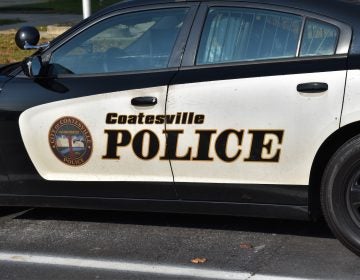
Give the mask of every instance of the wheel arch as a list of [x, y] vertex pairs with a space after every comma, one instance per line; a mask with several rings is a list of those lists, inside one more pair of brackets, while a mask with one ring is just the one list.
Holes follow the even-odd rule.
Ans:
[[322, 213], [320, 199], [320, 191], [322, 176], [329, 161], [333, 155], [342, 145], [355, 136], [360, 134], [360, 120], [349, 124], [345, 126], [338, 129], [325, 140], [317, 152], [312, 164], [309, 181], [309, 209], [311, 218], [316, 219], [322, 216]]

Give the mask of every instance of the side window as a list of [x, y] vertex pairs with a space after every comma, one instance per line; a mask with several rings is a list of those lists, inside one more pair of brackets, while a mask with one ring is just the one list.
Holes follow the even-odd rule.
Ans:
[[115, 16], [100, 22], [90, 27], [69, 41], [53, 52], [50, 62], [50, 70], [54, 74], [83, 74], [115, 72], [135, 71], [166, 68], [168, 64], [174, 45], [187, 13], [188, 8], [175, 8], [137, 12]]
[[205, 24], [200, 44], [196, 61], [198, 65], [219, 63], [249, 61], [295, 57], [297, 52], [297, 48], [301, 30], [302, 21], [302, 17], [296, 15], [265, 10], [257, 9], [225, 7], [210, 8]]
[[300, 56], [311, 56], [330, 55], [334, 55], [336, 50], [339, 34], [339, 30], [337, 27], [327, 23], [312, 19], [308, 19], [306, 22], [301, 47]]

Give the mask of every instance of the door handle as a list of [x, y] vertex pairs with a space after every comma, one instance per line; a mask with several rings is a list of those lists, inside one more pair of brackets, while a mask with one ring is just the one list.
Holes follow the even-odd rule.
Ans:
[[134, 98], [131, 100], [131, 104], [134, 106], [138, 106], [143, 107], [153, 106], [157, 104], [157, 98], [155, 97], [145, 96], [147, 97], [138, 97]]
[[328, 84], [326, 83], [314, 82], [310, 82], [312, 83], [306, 83], [300, 84], [297, 86], [297, 90], [298, 92], [307, 93], [319, 93], [324, 92], [328, 90]]

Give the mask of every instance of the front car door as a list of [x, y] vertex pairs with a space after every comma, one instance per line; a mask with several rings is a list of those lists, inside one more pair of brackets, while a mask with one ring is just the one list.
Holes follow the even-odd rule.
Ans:
[[[43, 53], [42, 59], [47, 65], [42, 76], [32, 80], [21, 73], [7, 84], [0, 96], [2, 117], [1, 122], [2, 130], [9, 132], [1, 137], [3, 157], [12, 185], [2, 191], [7, 194], [126, 198], [151, 198], [176, 199], [169, 161], [154, 160], [155, 156], [165, 148], [164, 122], [156, 122], [156, 118], [165, 114], [165, 102], [169, 82], [178, 70], [181, 54], [191, 25], [197, 4], [184, 4], [154, 5], [116, 11], [96, 19], [84, 26], [79, 28]], [[21, 113], [20, 119], [21, 137], [20, 137], [18, 120]], [[29, 156], [24, 151], [24, 143]]]
[[167, 114], [181, 114], [181, 121], [167, 124], [168, 141], [171, 148], [169, 152], [177, 190], [181, 199], [254, 203], [307, 205], [307, 194], [311, 165], [319, 147], [330, 134], [339, 128], [346, 76], [346, 63], [352, 30], [344, 24], [304, 12], [267, 5], [249, 4], [227, 4], [223, 2], [210, 2], [202, 5], [185, 54], [181, 70], [176, 76], [168, 91]]

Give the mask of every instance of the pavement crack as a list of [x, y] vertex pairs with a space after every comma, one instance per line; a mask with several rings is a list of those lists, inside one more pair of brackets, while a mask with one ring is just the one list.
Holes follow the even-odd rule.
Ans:
[[255, 273], [250, 273], [250, 276], [244, 280], [250, 280], [252, 278], [257, 274]]
[[262, 269], [268, 266], [270, 260], [277, 256], [279, 251], [284, 247], [284, 244], [286, 244], [290, 237], [285, 238], [281, 243], [281, 244], [274, 249], [270, 251], [268, 255], [262, 260], [262, 264], [255, 268], [253, 272], [250, 272], [251, 275], [245, 280], [250, 280], [260, 272], [262, 271]]

